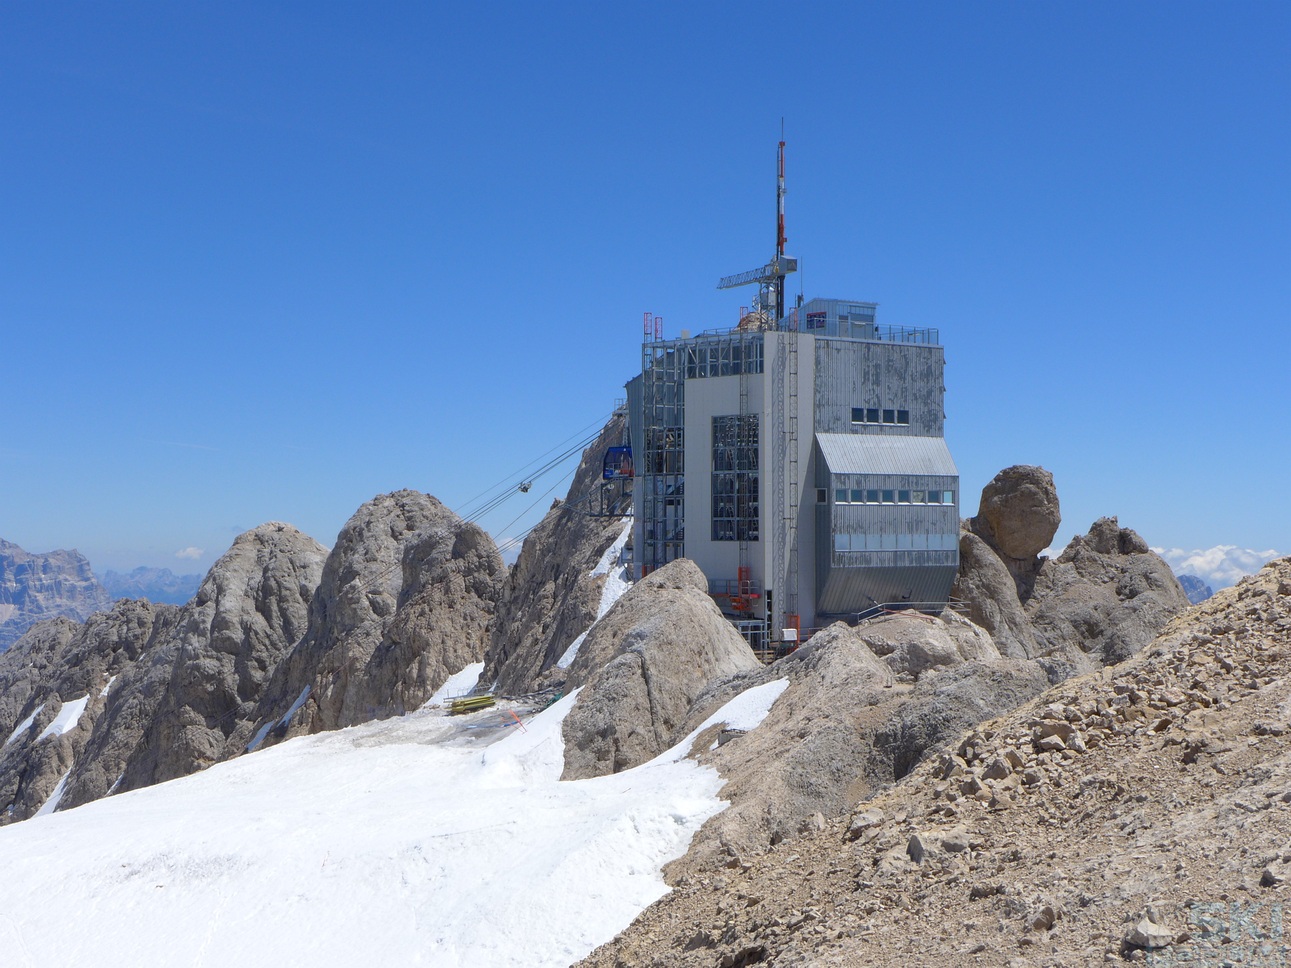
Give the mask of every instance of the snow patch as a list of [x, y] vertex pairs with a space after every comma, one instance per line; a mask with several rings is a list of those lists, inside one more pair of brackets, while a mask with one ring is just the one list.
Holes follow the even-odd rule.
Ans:
[[477, 684], [484, 667], [484, 662], [477, 662], [468, 665], [453, 675], [425, 702], [421, 708], [444, 705], [450, 699], [465, 695], [471, 692]]
[[288, 724], [291, 718], [304, 704], [311, 690], [311, 686], [306, 685], [296, 700], [283, 716], [265, 723], [257, 732], [245, 748], [247, 752], [254, 752], [262, 743], [271, 730], [280, 724]]
[[69, 769], [60, 779], [51, 795], [32, 817], [38, 817], [52, 814], [57, 808], [63, 796], [71, 770]]
[[22, 734], [29, 728], [36, 718], [43, 710], [45, 703], [42, 703], [15, 728], [3, 745], [7, 746]]
[[722, 722], [729, 728], [747, 732], [760, 725], [776, 701], [789, 685], [788, 678], [782, 678], [746, 690], [730, 700], [709, 717], [681, 741], [652, 760], [649, 764], [676, 762], [686, 757], [696, 737], [707, 728]]
[[107, 683], [103, 687], [99, 695], [100, 699], [106, 697], [117, 676], [110, 677]]
[[[622, 559], [623, 550], [631, 535], [632, 521], [627, 519], [621, 534], [602, 556], [588, 577], [607, 576], [602, 588], [596, 620], [599, 621], [632, 585]], [[590, 627], [574, 639], [556, 663], [557, 668], [567, 669], [576, 658], [579, 648], [590, 631]]]
[[63, 735], [77, 726], [89, 700], [89, 693], [79, 699], [64, 704], [55, 718], [40, 734], [36, 739], [37, 743], [50, 736]]

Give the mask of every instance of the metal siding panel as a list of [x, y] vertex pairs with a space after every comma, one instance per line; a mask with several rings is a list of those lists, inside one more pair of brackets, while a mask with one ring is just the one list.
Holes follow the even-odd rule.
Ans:
[[957, 565], [934, 566], [858, 567], [831, 568], [818, 603], [819, 613], [839, 616], [856, 614], [872, 607], [876, 603], [885, 604], [901, 601], [943, 603], [947, 601], [957, 573]]
[[849, 433], [816, 433], [816, 439], [831, 474], [898, 475], [917, 475], [947, 477], [958, 477], [958, 471], [943, 437], [904, 436]]

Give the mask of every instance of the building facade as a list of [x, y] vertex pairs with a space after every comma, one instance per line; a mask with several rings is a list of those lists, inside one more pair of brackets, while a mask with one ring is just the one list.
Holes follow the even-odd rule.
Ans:
[[738, 328], [672, 339], [648, 338], [642, 345], [642, 372], [627, 384], [630, 441], [633, 455], [634, 564], [638, 577], [678, 557], [692, 558], [709, 578], [710, 594], [751, 639], [790, 639], [833, 621], [853, 619], [880, 606], [940, 610], [948, 598], [958, 566], [958, 473], [944, 440], [944, 355], [936, 330], [879, 326], [876, 303], [814, 298], [770, 325], [765, 315], [747, 317]]

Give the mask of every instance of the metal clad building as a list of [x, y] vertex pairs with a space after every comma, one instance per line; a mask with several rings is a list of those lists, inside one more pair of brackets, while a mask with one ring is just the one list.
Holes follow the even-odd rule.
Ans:
[[946, 601], [958, 567], [958, 473], [944, 440], [944, 356], [936, 330], [887, 327], [877, 324], [875, 302], [813, 298], [771, 325], [762, 317], [735, 329], [643, 343], [642, 372], [626, 385], [634, 462], [635, 557], [638, 576], [683, 555], [695, 561], [709, 578], [710, 591], [726, 613], [745, 628], [760, 626], [775, 640], [785, 628], [810, 629], [884, 605], [938, 610]]

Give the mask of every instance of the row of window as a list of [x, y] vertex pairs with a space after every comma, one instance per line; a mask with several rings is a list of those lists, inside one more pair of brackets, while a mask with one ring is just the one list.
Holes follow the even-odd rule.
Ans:
[[854, 407], [851, 411], [851, 423], [874, 424], [909, 425], [910, 421], [910, 412], [904, 409], [882, 408], [868, 408]]
[[958, 534], [900, 534], [843, 533], [834, 535], [834, 552], [863, 551], [954, 550], [958, 547]]
[[[903, 504], [926, 505], [955, 505], [955, 491], [951, 490], [868, 489], [850, 489], [840, 488], [834, 490], [835, 504]], [[818, 489], [818, 502], [823, 503], [825, 499], [824, 489]]]

